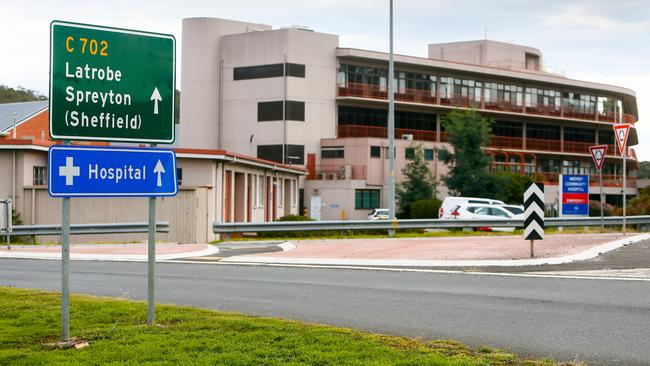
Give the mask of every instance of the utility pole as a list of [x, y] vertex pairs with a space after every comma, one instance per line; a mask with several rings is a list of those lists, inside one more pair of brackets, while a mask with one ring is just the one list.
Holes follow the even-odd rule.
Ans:
[[[389, 103], [388, 110], [388, 125], [389, 155], [389, 216], [391, 221], [395, 221], [395, 212], [396, 208], [395, 199], [395, 139], [394, 106], [394, 71], [393, 48], [393, 0], [390, 0], [389, 41], [389, 57], [388, 80], [388, 99]], [[389, 236], [393, 236], [395, 231], [391, 228], [389, 231]]]

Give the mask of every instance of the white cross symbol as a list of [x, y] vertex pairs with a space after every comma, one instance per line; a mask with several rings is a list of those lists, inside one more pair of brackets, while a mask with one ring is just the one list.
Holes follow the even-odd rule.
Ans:
[[66, 180], [65, 186], [73, 186], [73, 178], [80, 175], [80, 168], [73, 165], [73, 157], [66, 157], [66, 165], [59, 167], [59, 176], [65, 176]]

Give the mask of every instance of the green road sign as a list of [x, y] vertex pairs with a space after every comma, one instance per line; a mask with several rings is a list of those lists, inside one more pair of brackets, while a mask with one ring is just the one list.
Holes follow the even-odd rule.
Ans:
[[144, 143], [174, 143], [175, 37], [169, 35], [56, 21], [52, 21], [50, 33], [50, 92], [49, 129], [52, 139], [116, 141]]

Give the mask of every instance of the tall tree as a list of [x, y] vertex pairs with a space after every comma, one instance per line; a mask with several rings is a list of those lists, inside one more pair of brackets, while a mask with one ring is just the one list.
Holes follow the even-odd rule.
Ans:
[[435, 198], [437, 191], [436, 183], [428, 166], [424, 158], [424, 151], [421, 144], [412, 144], [410, 147], [412, 154], [409, 158], [412, 160], [402, 169], [404, 179], [398, 186], [396, 190], [396, 197], [399, 204], [401, 217], [410, 217], [410, 209], [413, 202], [425, 199]]
[[450, 168], [449, 174], [442, 179], [453, 194], [464, 196], [490, 196], [494, 193], [493, 180], [488, 172], [489, 158], [481, 147], [488, 145], [490, 140], [493, 121], [482, 117], [475, 110], [454, 110], [443, 119], [442, 125], [446, 134], [446, 141], [452, 145], [453, 152], [445, 150], [444, 161]]

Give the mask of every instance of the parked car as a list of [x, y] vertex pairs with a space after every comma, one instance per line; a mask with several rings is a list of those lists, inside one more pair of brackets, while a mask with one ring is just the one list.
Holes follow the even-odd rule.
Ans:
[[379, 208], [377, 208], [370, 212], [368, 216], [368, 220], [387, 220], [390, 218], [389, 209]]
[[514, 215], [522, 215], [524, 212], [525, 211], [523, 205], [515, 205], [503, 204], [505, 205], [500, 205], [500, 207], [504, 208]]
[[[453, 209], [451, 216], [460, 220], [487, 220], [510, 219], [523, 219], [523, 212], [520, 214], [514, 214], [501, 205], [489, 204], [480, 204], [462, 204]], [[479, 228], [480, 230], [495, 231], [514, 231], [515, 228], [511, 227], [486, 227], [484, 228]]]
[[452, 214], [453, 209], [457, 207], [462, 204], [479, 204], [500, 205], [504, 205], [506, 204], [502, 201], [484, 198], [464, 197], [446, 197], [443, 202], [439, 210], [439, 219], [450, 219], [454, 218]]

